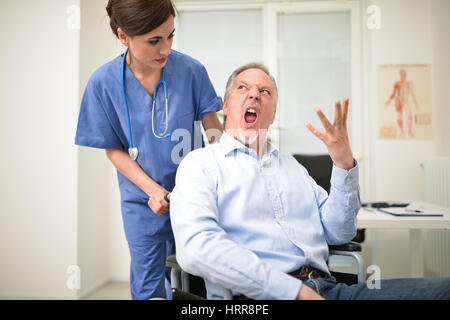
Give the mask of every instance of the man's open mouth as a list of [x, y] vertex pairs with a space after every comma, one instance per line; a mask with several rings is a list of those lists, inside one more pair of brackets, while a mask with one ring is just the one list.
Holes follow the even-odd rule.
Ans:
[[257, 118], [258, 117], [256, 108], [249, 108], [246, 112], [244, 118], [245, 118], [245, 122], [249, 124], [252, 124], [256, 122]]

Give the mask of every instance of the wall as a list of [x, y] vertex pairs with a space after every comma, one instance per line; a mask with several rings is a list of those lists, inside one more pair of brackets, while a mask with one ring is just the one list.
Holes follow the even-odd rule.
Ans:
[[0, 165], [0, 298], [12, 298], [16, 297], [72, 299], [76, 292], [66, 289], [67, 267], [77, 263], [76, 249], [77, 217], [77, 159], [74, 141], [75, 118], [78, 110], [78, 31], [67, 28], [67, 7], [79, 4], [76, 0], [18, 0], [0, 2], [0, 26], [3, 46], [0, 52], [0, 146], [2, 153]]
[[433, 98], [436, 112], [434, 118], [436, 126], [435, 130], [436, 136], [436, 140], [434, 154], [438, 156], [450, 156], [450, 132], [449, 128], [450, 116], [450, 89], [449, 91], [450, 65], [450, 1], [446, 0], [433, 0], [431, 6], [432, 22], [431, 20], [432, 32], [433, 66], [432, 70], [433, 74]]
[[[377, 139], [376, 116], [376, 65], [384, 64], [432, 63], [431, 17], [430, 12], [430, 1], [416, 0], [399, 0], [391, 1], [371, 1], [380, 6], [382, 15], [382, 29], [369, 32], [370, 60], [370, 71], [368, 79], [370, 87], [369, 94], [369, 113], [372, 120], [370, 135], [372, 139], [373, 151], [373, 174], [371, 178], [374, 188], [373, 196], [374, 200], [390, 200], [407, 199], [423, 200], [422, 183], [423, 175], [420, 165], [425, 156], [434, 152], [434, 140], [415, 140], [411, 141], [389, 140]], [[403, 14], [406, 10], [409, 14]]]
[[[115, 170], [106, 158], [104, 151], [74, 146], [74, 139], [81, 96], [88, 79], [94, 70], [118, 54], [120, 47], [110, 31], [104, 8], [105, 0], [67, 0], [61, 1], [39, 0], [0, 1], [0, 24], [3, 39], [9, 48], [0, 52], [0, 78], [2, 85], [0, 89], [0, 148], [6, 151], [0, 162], [1, 189], [0, 200], [0, 298], [42, 298], [75, 299], [86, 295], [110, 279], [128, 280], [129, 271], [129, 256], [122, 225], [118, 190]], [[79, 265], [81, 273], [81, 291], [68, 290], [66, 283], [70, 275], [65, 272], [70, 265]], [[76, 29], [76, 12], [67, 9], [81, 7], [81, 30]]]
[[[448, 108], [448, 84], [449, 80], [448, 65], [448, 50], [450, 34], [448, 19], [448, 1], [432, 0], [375, 0], [363, 2], [363, 9], [373, 3], [381, 8], [381, 30], [365, 30], [367, 59], [368, 119], [368, 133], [370, 144], [367, 155], [371, 164], [370, 176], [371, 186], [370, 201], [395, 201], [424, 200], [424, 174], [420, 164], [426, 159], [431, 156], [448, 154], [448, 121], [450, 120]], [[431, 140], [400, 141], [396, 140], [381, 140], [377, 138], [376, 117], [376, 66], [380, 64], [407, 64], [409, 63], [431, 63], [433, 73], [433, 103], [435, 138]], [[410, 272], [409, 253], [409, 234], [407, 230], [368, 230], [367, 251], [373, 254], [367, 258], [368, 264], [380, 264], [383, 278], [408, 277]]]
[[[79, 247], [78, 254], [82, 277], [81, 289], [79, 295], [83, 297], [111, 279], [128, 280], [129, 268], [129, 255], [121, 221], [120, 202], [116, 172], [103, 150], [83, 147], [79, 147], [78, 159], [79, 165], [79, 199], [78, 221], [79, 225], [78, 238]], [[80, 101], [89, 78], [95, 70], [118, 55], [121, 49], [109, 26], [109, 18], [106, 13], [105, 6], [108, 1], [100, 0], [80, 0], [81, 18], [80, 41], [80, 85], [79, 89]]]

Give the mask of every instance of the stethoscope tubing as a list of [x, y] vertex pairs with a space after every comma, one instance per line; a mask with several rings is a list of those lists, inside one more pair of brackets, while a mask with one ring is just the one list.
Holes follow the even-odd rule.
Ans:
[[[155, 88], [153, 96], [152, 113], [152, 131], [154, 136], [159, 139], [170, 138], [171, 134], [170, 133], [166, 134], [168, 129], [168, 94], [167, 85], [164, 79], [165, 69], [163, 66], [161, 73], [161, 77]], [[132, 134], [131, 121], [130, 117], [129, 108], [126, 95], [126, 88], [125, 84], [126, 78], [126, 57], [128, 53], [129, 49], [127, 48], [124, 54], [123, 60], [122, 73], [122, 91], [126, 114], [127, 125], [128, 127], [128, 132], [130, 143], [129, 147], [128, 152], [130, 156], [133, 160], [137, 159], [139, 153], [137, 147], [134, 147]], [[154, 111], [156, 106], [156, 102], [157, 92], [160, 85], [162, 85], [164, 90], [165, 105], [166, 117], [165, 129], [163, 133], [159, 135], [155, 133], [154, 126]]]
[[128, 48], [124, 54], [123, 62], [122, 75], [122, 90], [125, 108], [126, 110], [128, 131], [129, 135], [130, 144], [130, 148], [134, 148], [131, 127], [131, 123], [130, 119], [129, 108], [126, 96], [125, 78], [126, 76], [126, 57], [128, 52]]
[[[160, 81], [157, 84], [154, 90], [153, 98], [152, 113], [152, 129], [153, 135], [157, 138], [161, 139], [163, 138], [170, 137], [170, 135], [165, 136], [168, 129], [168, 96], [167, 85], [164, 79], [165, 69], [166, 68], [162, 68]], [[159, 135], [156, 134], [154, 128], [154, 109], [155, 111], [157, 92], [160, 85], [162, 85], [164, 90], [165, 106], [166, 116], [166, 120], [165, 129], [163, 133]]]

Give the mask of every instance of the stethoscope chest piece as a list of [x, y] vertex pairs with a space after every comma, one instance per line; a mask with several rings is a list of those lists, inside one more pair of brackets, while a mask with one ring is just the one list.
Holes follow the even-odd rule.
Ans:
[[134, 148], [129, 148], [128, 151], [129, 155], [132, 160], [136, 160], [138, 156], [138, 148], [136, 147], [132, 147]]

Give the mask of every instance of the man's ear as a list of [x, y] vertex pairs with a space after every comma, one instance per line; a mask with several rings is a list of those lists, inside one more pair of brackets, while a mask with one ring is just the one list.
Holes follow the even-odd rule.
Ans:
[[229, 108], [228, 107], [227, 98], [225, 98], [224, 101], [223, 108], [222, 106], [222, 111], [225, 116], [227, 116]]
[[271, 120], [271, 126], [274, 122], [276, 117], [276, 107], [273, 114], [272, 122]]

